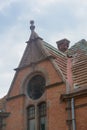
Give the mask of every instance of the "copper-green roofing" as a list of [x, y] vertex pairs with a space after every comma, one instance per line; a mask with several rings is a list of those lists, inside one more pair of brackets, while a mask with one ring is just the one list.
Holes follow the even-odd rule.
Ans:
[[74, 86], [78, 88], [78, 87], [87, 86], [87, 41], [86, 40], [82, 40], [78, 42], [73, 46], [69, 49], [69, 54], [72, 55], [72, 70], [73, 80]]
[[84, 39], [81, 40], [73, 45], [68, 51], [69, 55], [75, 55], [73, 54], [77, 53], [78, 50], [82, 50], [83, 52], [87, 53], [87, 41]]

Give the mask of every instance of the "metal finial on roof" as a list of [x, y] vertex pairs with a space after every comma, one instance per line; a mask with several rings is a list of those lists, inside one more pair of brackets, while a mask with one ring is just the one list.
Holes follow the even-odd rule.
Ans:
[[34, 20], [31, 20], [30, 23], [31, 24], [30, 29], [32, 31], [34, 31], [35, 27], [34, 24]]

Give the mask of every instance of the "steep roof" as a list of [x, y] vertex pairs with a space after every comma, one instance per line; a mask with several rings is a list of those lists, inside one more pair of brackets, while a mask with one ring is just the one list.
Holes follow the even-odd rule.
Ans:
[[54, 66], [54, 68], [58, 71], [58, 75], [59, 73], [61, 77], [64, 81], [66, 74], [66, 55], [59, 51], [55, 48], [49, 44], [44, 41], [43, 40], [42, 38], [38, 36], [38, 34], [33, 30], [35, 29], [34, 22], [32, 22], [30, 27], [31, 31], [31, 34], [29, 40], [25, 43], [27, 43], [27, 46], [24, 53], [20, 63], [17, 69], [15, 70], [19, 69], [23, 69], [22, 68], [26, 67], [35, 63], [41, 62], [41, 61], [46, 59], [49, 58], [49, 59], [51, 58], [54, 60], [51, 60], [51, 61]]
[[33, 63], [35, 63], [45, 59], [46, 58], [50, 56], [50, 55], [44, 47], [43, 45], [43, 41], [40, 39], [38, 38], [32, 41], [33, 42], [29, 42], [28, 41], [27, 46], [25, 50], [24, 54], [21, 61], [19, 65], [19, 68], [25, 67]]
[[[45, 43], [46, 48], [49, 52], [49, 53], [55, 57], [55, 60], [54, 58], [56, 65], [59, 69], [63, 75], [66, 81], [69, 79], [67, 79], [68, 75], [68, 71], [66, 70], [70, 69], [69, 72], [71, 72], [72, 78], [71, 76], [72, 80], [72, 84], [74, 90], [74, 88], [78, 88], [82, 87], [84, 90], [87, 85], [87, 41], [83, 39], [82, 40], [76, 43], [69, 49], [68, 49], [67, 53], [63, 53], [61, 52], [57, 49], [47, 43]], [[71, 59], [71, 67], [69, 67], [68, 60], [69, 59]], [[68, 53], [68, 57], [67, 55]]]
[[[35, 27], [33, 22], [30, 27], [31, 31], [31, 34], [29, 40], [27, 42], [27, 46], [25, 50], [24, 54], [18, 68], [22, 68], [31, 65], [32, 63], [36, 63], [45, 59], [49, 57], [53, 57], [53, 61], [50, 62], [53, 62], [54, 68], [56, 68], [58, 72], [64, 81], [66, 82], [68, 76], [69, 71], [71, 74], [72, 82], [73, 83], [72, 86], [79, 87], [86, 85], [87, 85], [87, 65], [86, 67], [87, 59], [87, 42], [83, 39], [71, 47], [67, 52], [69, 57], [67, 57], [67, 54], [59, 51], [58, 49], [47, 43], [41, 38], [38, 35], [35, 31], [34, 32]], [[71, 68], [69, 67], [69, 63], [68, 60], [72, 55], [71, 62]], [[71, 69], [72, 70], [68, 71], [66, 70]]]
[[45, 59], [47, 59], [45, 58], [52, 56], [50, 54], [44, 46], [44, 42], [42, 38], [41, 39], [35, 31], [34, 32], [35, 26], [33, 24], [35, 23], [31, 23], [30, 30], [31, 28], [31, 34], [29, 40], [25, 43], [27, 43], [27, 46], [24, 53], [18, 68], [22, 68], [28, 66], [33, 63], [36, 63]]
[[72, 72], [73, 78], [74, 86], [78, 88], [78, 87], [82, 87], [87, 86], [87, 41], [85, 41], [84, 39], [78, 42], [68, 50], [70, 56], [71, 54], [72, 56]]
[[46, 48], [53, 57], [55, 57], [54, 60], [58, 69], [59, 70], [60, 70], [63, 75], [64, 78], [66, 78], [67, 72], [67, 58], [66, 54], [65, 54], [61, 52], [56, 48], [45, 42], [45, 46]]
[[59, 51], [55, 48], [49, 44], [44, 41], [43, 40], [42, 38], [38, 36], [38, 35], [34, 30], [35, 28], [34, 23], [32, 20], [30, 28], [31, 30], [31, 34], [29, 40], [25, 43], [27, 43], [27, 45], [21, 60], [19, 65], [18, 68], [14, 69], [16, 70], [16, 73], [13, 80], [7, 96], [8, 99], [11, 89], [12, 91], [13, 85], [14, 83], [16, 78], [19, 71], [17, 71], [26, 68], [24, 67], [33, 66], [31, 65], [36, 64], [43, 61], [43, 60], [47, 59], [51, 62], [54, 67], [54, 68], [57, 72], [63, 82], [65, 82], [66, 70], [66, 63], [67, 65], [66, 58], [67, 60], [66, 55]]
[[[25, 67], [32, 65], [33, 63], [37, 64], [36, 63], [43, 61], [41, 60], [49, 59], [60, 76], [62, 80], [63, 81], [67, 84], [68, 84], [66, 88], [70, 87], [69, 86], [74, 88], [74, 85], [76, 89], [76, 87], [80, 87], [87, 86], [87, 65], [86, 67], [87, 59], [87, 42], [85, 40], [81, 40], [81, 41], [77, 43], [69, 49], [68, 49], [66, 53], [61, 52], [57, 49], [51, 45], [47, 43], [41, 38], [38, 35], [34, 30], [35, 29], [34, 22], [32, 22], [30, 27], [31, 31], [31, 34], [29, 40], [27, 42], [27, 46], [24, 53], [20, 63], [17, 69], [23, 69]], [[13, 84], [14, 82], [17, 74], [16, 72], [15, 79], [14, 77]], [[12, 90], [12, 84], [9, 91], [10, 92], [11, 88]], [[71, 85], [70, 83], [71, 81]], [[7, 94], [9, 95], [9, 93]]]
[[82, 50], [83, 52], [87, 53], [87, 41], [84, 39], [81, 40], [73, 45], [68, 51], [69, 56], [70, 55], [75, 55], [73, 54], [77, 53], [78, 50]]

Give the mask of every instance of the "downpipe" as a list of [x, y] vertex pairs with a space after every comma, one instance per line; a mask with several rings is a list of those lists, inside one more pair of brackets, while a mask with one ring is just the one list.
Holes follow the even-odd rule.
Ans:
[[71, 101], [71, 107], [72, 119], [72, 126], [73, 130], [76, 130], [76, 125], [75, 112], [75, 105], [74, 98], [72, 98]]

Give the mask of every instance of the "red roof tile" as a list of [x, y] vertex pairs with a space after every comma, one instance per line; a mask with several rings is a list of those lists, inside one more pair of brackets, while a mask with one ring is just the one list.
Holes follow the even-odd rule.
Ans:
[[[87, 85], [87, 49], [86, 51], [87, 47], [87, 42], [85, 40], [81, 40], [81, 41], [77, 43], [68, 50], [68, 53], [71, 57], [72, 55], [71, 62], [71, 68], [69, 68], [68, 61], [68, 57], [66, 55], [47, 43], [45, 45], [50, 54], [54, 56], [55, 58], [56, 65], [58, 66], [58, 67], [62, 72], [65, 77], [66, 81], [68, 77], [68, 73], [67, 69], [71, 69], [70, 72], [72, 73], [71, 76], [72, 74], [71, 78], [73, 79], [71, 79], [73, 84], [72, 85], [74, 90], [74, 86], [76, 88], [82, 87], [86, 85]], [[71, 81], [67, 81], [70, 82], [71, 82]], [[68, 79], [70, 80], [70, 78]]]
[[45, 45], [50, 54], [54, 57], [56, 58], [54, 59], [57, 66], [61, 71], [62, 72], [64, 77], [66, 78], [67, 70], [67, 56], [63, 53], [61, 52], [57, 49], [47, 43]]

